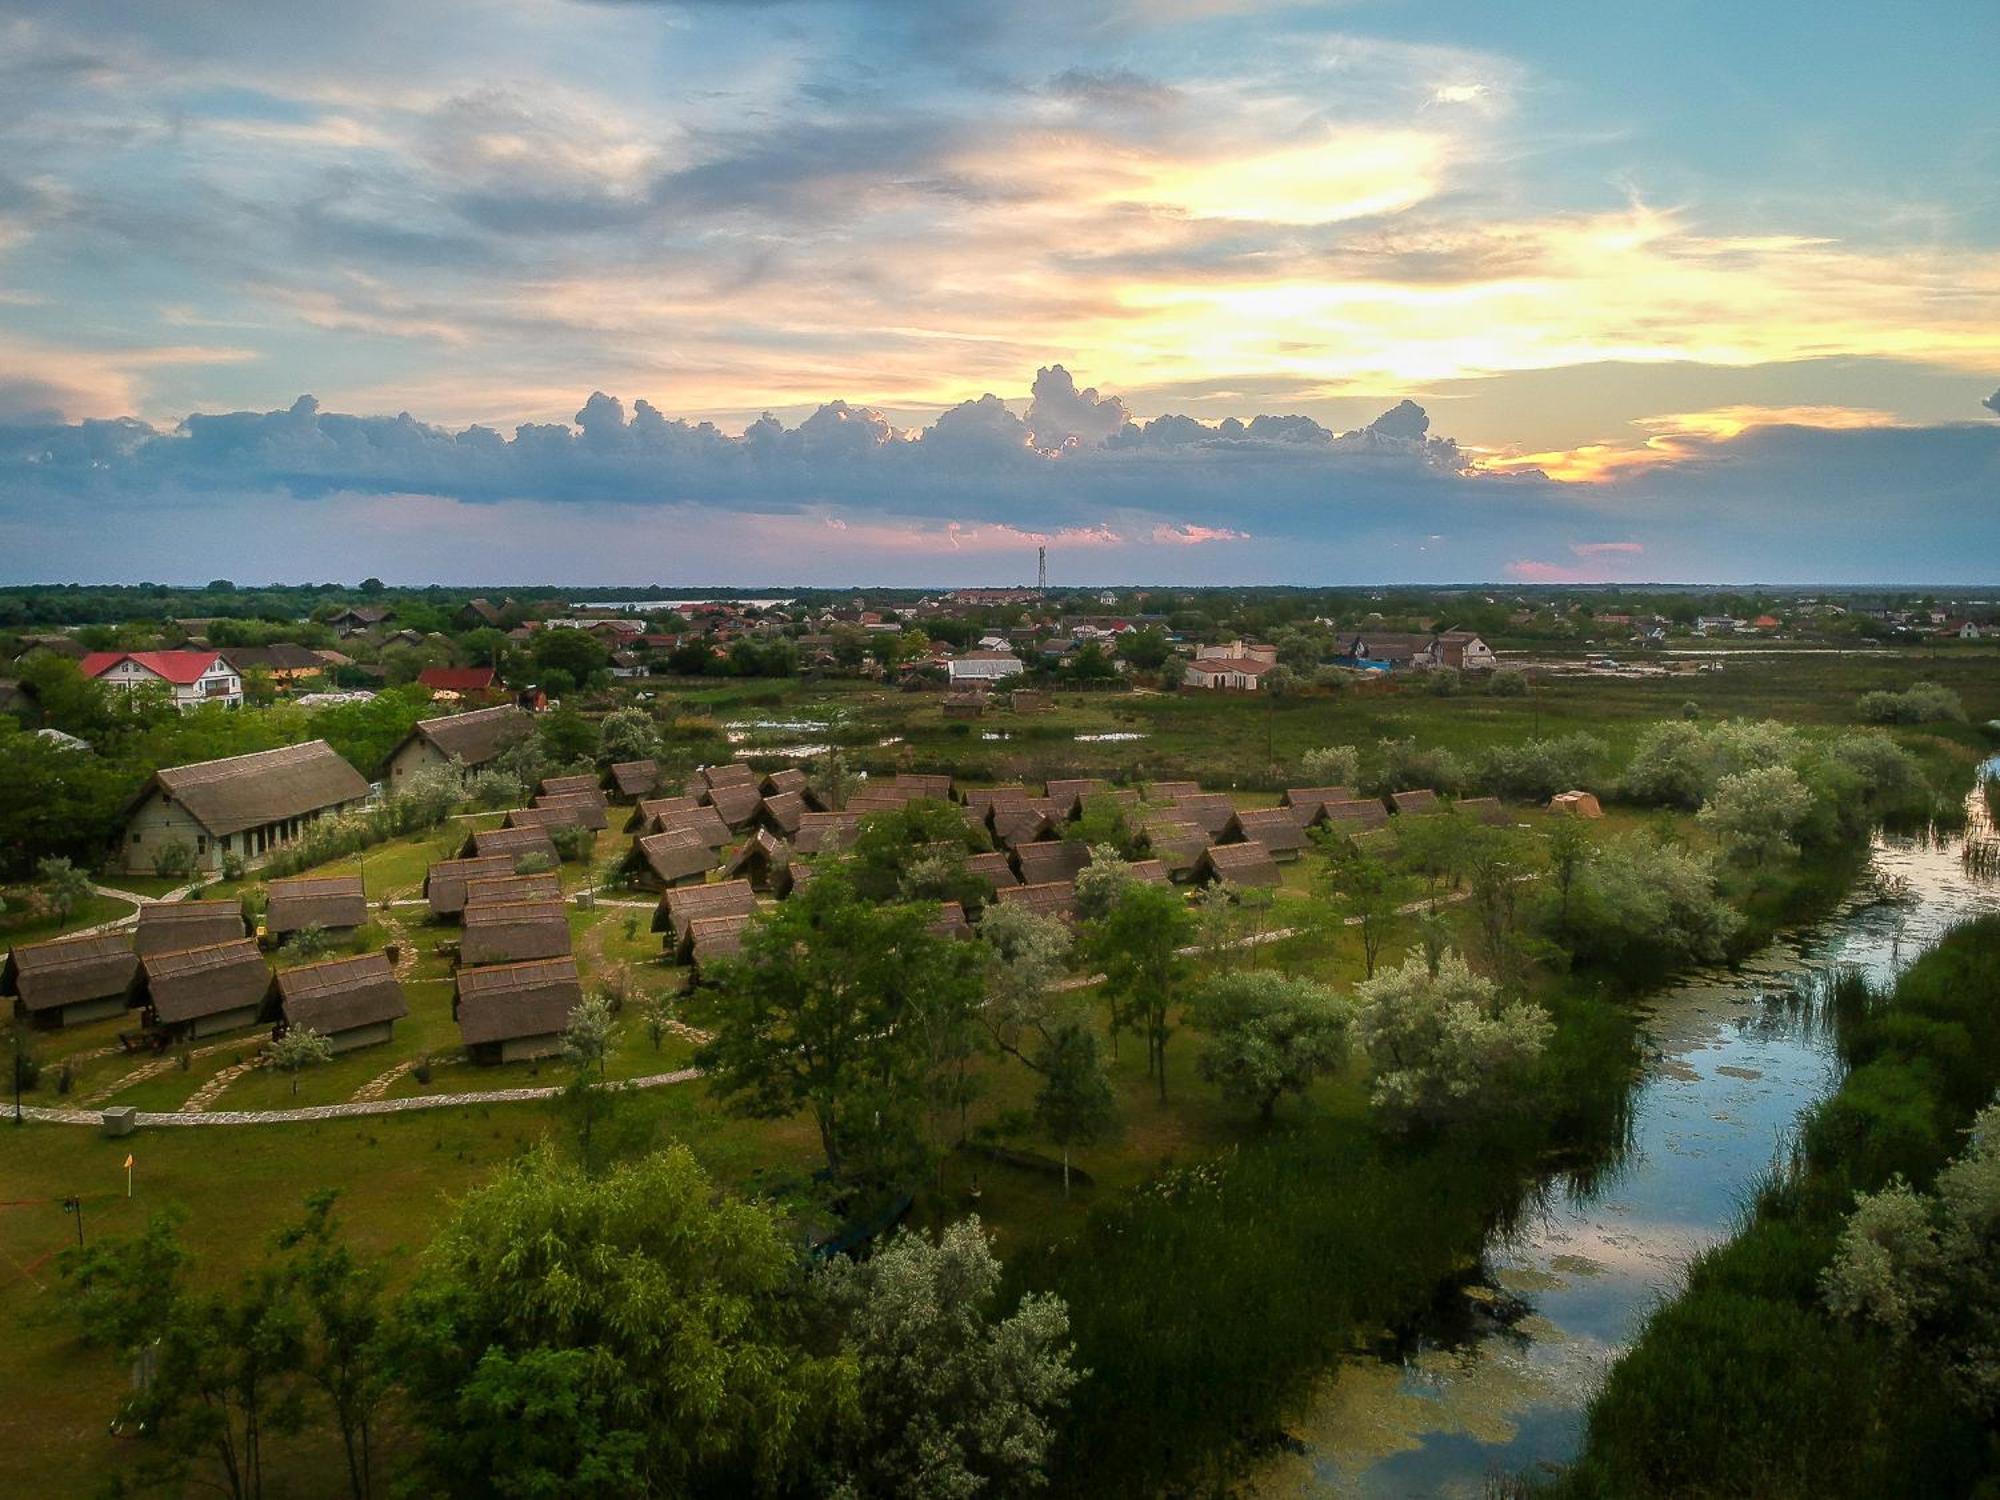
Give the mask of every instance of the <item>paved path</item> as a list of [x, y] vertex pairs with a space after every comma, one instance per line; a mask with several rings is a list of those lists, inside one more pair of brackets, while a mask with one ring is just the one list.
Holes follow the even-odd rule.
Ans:
[[[260, 1111], [138, 1112], [135, 1120], [142, 1127], [271, 1124], [386, 1115], [481, 1104], [546, 1100], [564, 1092], [561, 1085], [504, 1089]], [[101, 1112], [23, 1105], [23, 1117], [40, 1122], [99, 1127]], [[618, 1091], [655, 1089], [691, 1082], [701, 1076], [698, 1069], [689, 1069], [611, 1082], [608, 1087]]]
[[155, 902], [170, 902], [182, 900], [194, 887], [192, 883], [157, 897], [149, 897], [133, 892], [100, 884], [93, 884], [92, 889], [96, 895], [129, 903], [133, 909], [122, 916], [64, 934], [63, 937], [79, 937], [119, 930], [136, 924], [141, 906]]

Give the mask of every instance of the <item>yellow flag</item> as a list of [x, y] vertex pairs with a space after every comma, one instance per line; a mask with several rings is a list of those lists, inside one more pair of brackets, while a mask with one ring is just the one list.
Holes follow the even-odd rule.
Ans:
[[134, 1157], [129, 1153], [124, 1162], [125, 1169], [129, 1170], [133, 1168], [134, 1164]]

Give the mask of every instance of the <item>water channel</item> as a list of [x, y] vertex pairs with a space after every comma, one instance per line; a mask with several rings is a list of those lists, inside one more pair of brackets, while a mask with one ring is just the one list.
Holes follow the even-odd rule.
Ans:
[[[2000, 909], [2000, 880], [1967, 873], [1965, 838], [1994, 837], [1982, 793], [1974, 790], [1968, 833], [1930, 841], [1878, 836], [1866, 871], [1835, 913], [1774, 943], [1738, 968], [1693, 974], [1646, 1001], [1641, 1019], [1647, 1066], [1634, 1095], [1631, 1140], [1616, 1168], [1576, 1191], [1559, 1179], [1545, 1184], [1547, 1201], [1510, 1235], [1489, 1242], [1480, 1272], [1445, 1318], [1454, 1334], [1416, 1337], [1395, 1360], [1355, 1356], [1328, 1373], [1294, 1433], [1301, 1448], [1263, 1466], [1249, 1486], [1260, 1496], [1478, 1497], [1491, 1477], [1562, 1465], [1579, 1447], [1586, 1403], [1650, 1309], [1677, 1289], [1683, 1268], [1696, 1252], [1729, 1236], [1762, 1176], [1788, 1149], [1801, 1109], [1825, 1094], [1836, 1077], [1832, 1045], [1814, 1001], [1829, 972], [1848, 965], [1884, 984], [1961, 919]], [[2000, 778], [2000, 756], [1984, 772]]]

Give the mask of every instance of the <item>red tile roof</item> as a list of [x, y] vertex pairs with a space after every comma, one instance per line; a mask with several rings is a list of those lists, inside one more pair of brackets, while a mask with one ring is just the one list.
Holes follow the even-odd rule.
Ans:
[[445, 691], [463, 694], [472, 694], [491, 691], [495, 684], [495, 670], [491, 667], [427, 667], [420, 671], [417, 682], [434, 692]]
[[219, 659], [215, 651], [155, 651], [121, 652], [92, 652], [83, 658], [80, 667], [84, 675], [97, 678], [128, 657], [164, 680], [180, 685], [191, 685], [199, 681]]

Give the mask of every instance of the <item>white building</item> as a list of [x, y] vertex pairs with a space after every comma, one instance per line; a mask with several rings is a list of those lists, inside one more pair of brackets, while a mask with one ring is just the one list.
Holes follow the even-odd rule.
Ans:
[[962, 683], [991, 683], [1019, 674], [1025, 670], [1024, 663], [1010, 651], [982, 649], [965, 652], [949, 661], [948, 666], [949, 679], [954, 685]]
[[184, 709], [213, 702], [234, 708], [243, 702], [242, 679], [221, 655], [212, 651], [91, 652], [79, 665], [84, 675], [125, 691], [156, 685], [166, 687], [177, 707]]

